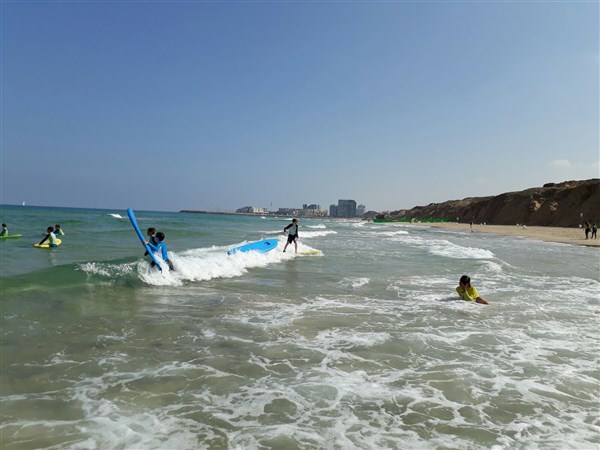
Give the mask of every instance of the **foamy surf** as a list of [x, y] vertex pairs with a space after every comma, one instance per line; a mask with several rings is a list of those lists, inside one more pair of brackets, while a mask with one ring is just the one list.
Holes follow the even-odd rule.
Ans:
[[[293, 244], [283, 255], [283, 222], [272, 218], [151, 213], [144, 222], [166, 231], [175, 272], [153, 270], [133, 234], [120, 220], [98, 220], [98, 211], [91, 211], [88, 219], [77, 210], [65, 210], [63, 223], [69, 223], [69, 246], [50, 255], [33, 253], [29, 247], [11, 255], [10, 275], [2, 278], [2, 356], [4, 364], [0, 432], [1, 448], [229, 448], [233, 449], [288, 448], [490, 448], [496, 450], [519, 448], [595, 448], [598, 444], [597, 338], [600, 285], [597, 254], [589, 249], [523, 241], [474, 233], [440, 233], [428, 228], [329, 220], [310, 221], [310, 225], [326, 224], [326, 228], [309, 228], [304, 220], [297, 250], [322, 249], [324, 258], [296, 257]], [[279, 246], [270, 253], [226, 256], [228, 249], [271, 234], [259, 230], [278, 230]], [[460, 275], [467, 273], [490, 306], [459, 300], [455, 291]], [[99, 227], [92, 247], [85, 229]], [[31, 224], [43, 222], [45, 212], [42, 208]], [[303, 236], [302, 232], [337, 232]]]

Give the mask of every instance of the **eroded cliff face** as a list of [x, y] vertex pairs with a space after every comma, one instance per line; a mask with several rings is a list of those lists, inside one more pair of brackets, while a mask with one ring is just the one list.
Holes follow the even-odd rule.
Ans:
[[447, 218], [453, 221], [481, 223], [504, 225], [524, 224], [534, 226], [555, 226], [566, 227], [577, 226], [586, 220], [600, 224], [600, 178], [580, 181], [569, 181], [561, 183], [550, 183], [538, 188], [533, 188], [522, 191], [506, 193], [491, 197], [466, 198], [462, 200], [455, 200], [393, 212], [390, 217], [420, 220], [439, 218]]

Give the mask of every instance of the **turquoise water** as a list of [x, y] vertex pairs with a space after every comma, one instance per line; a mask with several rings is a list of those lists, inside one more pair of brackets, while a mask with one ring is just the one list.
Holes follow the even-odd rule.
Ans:
[[[596, 449], [600, 443], [599, 388], [600, 254], [597, 249], [475, 233], [461, 233], [408, 225], [328, 220], [300, 220], [300, 251], [320, 249], [317, 255], [299, 256], [277, 250], [264, 254], [225, 254], [233, 246], [268, 237], [279, 238], [289, 219], [135, 211], [141, 229], [151, 226], [164, 231], [176, 272], [162, 274], [149, 267], [125, 211], [2, 206], [1, 218], [20, 239], [0, 240], [0, 289], [2, 309], [0, 447], [4, 449], [50, 448], [55, 449], [308, 449], [551, 448]], [[468, 273], [490, 307], [455, 300], [454, 289], [461, 274]], [[43, 250], [33, 248], [49, 225], [60, 223], [65, 232], [60, 248]]]

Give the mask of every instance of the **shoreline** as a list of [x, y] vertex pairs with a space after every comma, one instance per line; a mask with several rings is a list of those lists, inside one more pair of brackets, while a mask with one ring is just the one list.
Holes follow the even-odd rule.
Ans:
[[[526, 227], [514, 225], [489, 225], [473, 224], [472, 228], [472, 232], [481, 233], [492, 233], [502, 235], [522, 237], [550, 242], [592, 247], [600, 247], [600, 239], [585, 239], [584, 229], [578, 228], [551, 227], [537, 226], [528, 226]], [[467, 232], [471, 232], [471, 228], [470, 224], [466, 223], [446, 222], [442, 223], [419, 223], [415, 222], [411, 225], [426, 226], [436, 228]]]

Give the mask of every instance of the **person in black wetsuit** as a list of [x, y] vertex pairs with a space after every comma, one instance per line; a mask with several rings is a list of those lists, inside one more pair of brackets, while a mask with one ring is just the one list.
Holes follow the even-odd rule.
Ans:
[[298, 220], [294, 217], [291, 224], [287, 225], [284, 229], [284, 231], [287, 235], [287, 241], [283, 250], [285, 253], [289, 244], [293, 242], [295, 247], [295, 252], [297, 253], [298, 228]]

